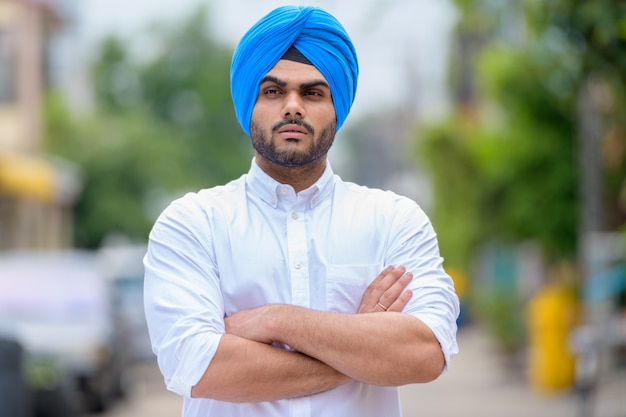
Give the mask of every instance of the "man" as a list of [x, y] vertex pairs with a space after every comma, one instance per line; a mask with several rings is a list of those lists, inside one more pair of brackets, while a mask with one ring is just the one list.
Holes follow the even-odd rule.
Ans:
[[326, 155], [352, 104], [356, 90], [358, 71], [356, 53], [347, 32], [335, 18], [319, 8], [286, 6], [270, 12], [245, 34], [234, 53], [231, 70], [231, 90], [238, 121], [251, 138], [255, 153], [249, 173], [228, 184], [187, 195], [172, 203], [162, 214], [152, 230], [145, 260], [145, 306], [153, 347], [168, 388], [184, 397], [183, 416], [401, 416], [397, 385], [435, 380], [456, 352], [456, 321], [459, 303], [451, 280], [443, 269], [435, 235], [427, 217], [413, 201], [390, 192], [370, 189], [341, 181], [332, 171]]

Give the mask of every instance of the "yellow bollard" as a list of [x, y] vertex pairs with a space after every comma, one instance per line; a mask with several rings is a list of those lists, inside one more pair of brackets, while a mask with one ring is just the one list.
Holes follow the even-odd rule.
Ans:
[[530, 385], [539, 392], [552, 392], [573, 387], [575, 375], [575, 357], [569, 346], [569, 336], [576, 323], [578, 301], [573, 293], [564, 286], [551, 285], [543, 288], [530, 300], [528, 308], [529, 372]]
[[459, 299], [460, 303], [460, 311], [459, 316], [457, 320], [457, 324], [459, 328], [465, 325], [467, 320], [468, 320], [466, 311], [466, 301], [467, 295], [469, 291], [469, 281], [467, 276], [461, 269], [453, 268], [446, 268], [446, 271], [453, 281], [455, 287], [455, 291]]

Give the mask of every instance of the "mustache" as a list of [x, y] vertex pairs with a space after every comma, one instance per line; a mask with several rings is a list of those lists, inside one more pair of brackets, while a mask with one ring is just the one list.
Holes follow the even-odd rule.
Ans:
[[272, 132], [276, 132], [281, 128], [284, 126], [289, 125], [297, 125], [303, 127], [312, 135], [314, 134], [314, 128], [308, 123], [302, 120], [298, 119], [286, 119], [276, 123], [272, 128]]

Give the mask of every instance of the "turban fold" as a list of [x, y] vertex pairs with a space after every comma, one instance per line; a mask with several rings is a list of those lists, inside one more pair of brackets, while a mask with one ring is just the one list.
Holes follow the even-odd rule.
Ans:
[[349, 36], [339, 21], [327, 12], [317, 7], [291, 6], [283, 6], [272, 11], [250, 28], [240, 41], [233, 55], [230, 74], [231, 80], [231, 93], [237, 118], [244, 131], [249, 135], [250, 119], [258, 94], [260, 81], [292, 45], [296, 48], [319, 70], [329, 83], [337, 120], [337, 130], [341, 127], [349, 112], [355, 97], [359, 72], [356, 52]]

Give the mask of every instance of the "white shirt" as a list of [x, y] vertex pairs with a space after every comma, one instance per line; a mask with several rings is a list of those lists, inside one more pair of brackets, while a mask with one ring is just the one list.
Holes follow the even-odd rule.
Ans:
[[168, 389], [184, 396], [183, 417], [324, 416], [394, 417], [401, 415], [398, 388], [373, 386], [355, 381], [316, 395], [279, 401], [241, 404], [190, 398], [191, 387], [199, 381], [215, 353], [224, 329], [224, 317], [237, 311], [272, 303], [291, 304], [324, 311], [355, 313], [368, 284], [388, 265], [403, 265], [415, 275], [410, 285], [414, 295], [403, 311], [419, 318], [431, 328], [441, 345], [447, 363], [458, 350], [456, 342], [456, 320], [460, 307], [450, 277], [444, 272], [435, 234], [427, 217], [414, 201], [391, 192], [372, 189], [345, 182], [333, 173], [329, 163], [321, 178], [312, 187], [297, 194], [291, 186], [280, 184], [264, 173], [253, 160], [249, 173], [225, 185], [185, 195], [166, 208], [153, 227], [145, 260], [145, 310], [153, 346]]

